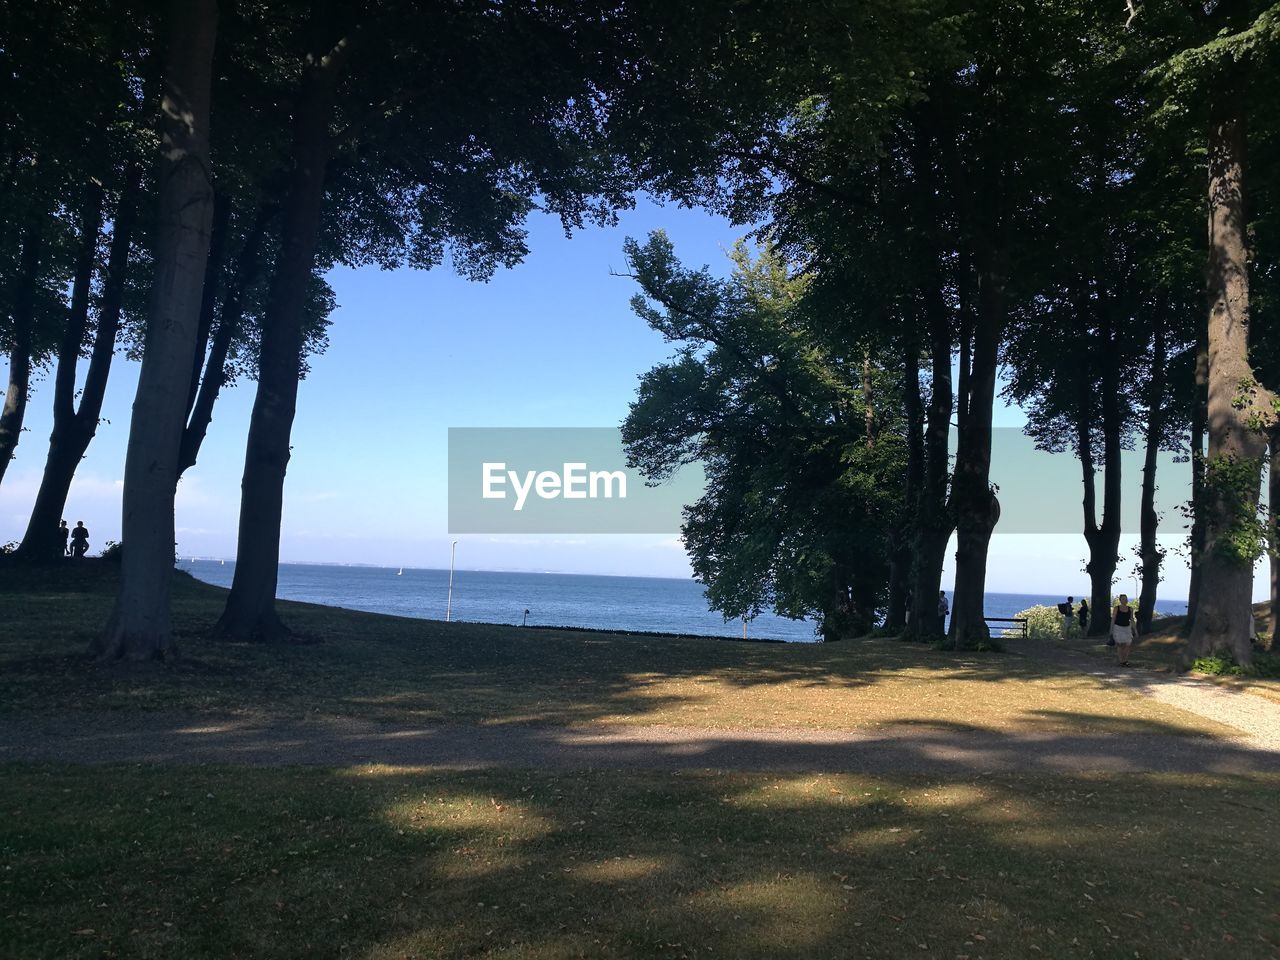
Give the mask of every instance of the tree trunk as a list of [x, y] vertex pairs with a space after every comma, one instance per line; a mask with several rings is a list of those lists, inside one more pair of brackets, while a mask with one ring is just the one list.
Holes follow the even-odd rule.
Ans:
[[194, 353], [187, 407], [188, 417], [195, 404], [215, 313], [222, 285], [222, 279], [232, 210], [230, 200], [223, 194], [215, 192], [214, 207], [209, 252], [207, 257], [197, 329], [196, 349]]
[[52, 561], [61, 556], [63, 541], [58, 526], [65, 497], [55, 504], [51, 502], [53, 489], [64, 481], [68, 487], [79, 457], [71, 458], [66, 442], [75, 428], [75, 402], [77, 370], [88, 324], [91, 291], [99, 237], [102, 227], [104, 190], [99, 182], [91, 182], [85, 192], [81, 217], [80, 233], [73, 272], [71, 299], [57, 356], [52, 409], [53, 420], [45, 469], [32, 514], [18, 552], [27, 560]]
[[243, 477], [236, 567], [231, 592], [215, 631], [218, 636], [269, 641], [287, 636], [289, 631], [276, 615], [275, 604], [284, 485], [300, 374], [304, 310], [319, 229], [325, 182], [325, 170], [331, 149], [327, 128], [334, 87], [349, 55], [351, 44], [345, 40], [324, 57], [309, 58], [304, 72], [294, 132], [293, 167], [281, 231], [281, 247], [269, 293], [261, 337], [258, 385], [251, 418]]
[[183, 434], [179, 462], [179, 477], [195, 464], [212, 419], [214, 405], [226, 380], [226, 364], [231, 344], [242, 323], [245, 292], [256, 280], [260, 267], [260, 249], [269, 213], [261, 207], [256, 221], [240, 252], [235, 277], [228, 287], [219, 310], [218, 323], [209, 342], [208, 354]]
[[915, 336], [906, 336], [903, 343], [904, 361], [907, 462], [903, 495], [903, 501], [909, 521], [900, 531], [892, 546], [889, 600], [885, 623], [887, 628], [900, 630], [907, 626], [913, 581], [912, 560], [913, 546], [918, 540], [919, 504], [923, 475], [923, 415], [919, 379], [919, 352]]
[[1245, 136], [1242, 96], [1230, 77], [1212, 92], [1208, 145], [1209, 207], [1208, 304], [1208, 445], [1202, 501], [1204, 525], [1200, 594], [1187, 652], [1188, 660], [1226, 649], [1242, 666], [1251, 662], [1253, 567], [1260, 554], [1257, 513], [1263, 460], [1267, 449], [1267, 432], [1275, 419], [1272, 395], [1258, 385], [1248, 358], [1249, 296], [1246, 225], [1243, 198]]
[[965, 429], [960, 434], [951, 496], [957, 529], [956, 578], [949, 635], [957, 648], [966, 649], [986, 642], [990, 635], [984, 619], [985, 577], [990, 538], [999, 519], [999, 504], [990, 485], [992, 422], [999, 347], [1003, 330], [1004, 278], [998, 251], [985, 238], [978, 252], [978, 307], [975, 321]]
[[28, 397], [32, 357], [35, 295], [40, 267], [42, 240], [39, 224], [31, 223], [24, 238], [12, 308], [13, 341], [9, 353], [9, 380], [3, 408], [0, 412], [0, 481], [1, 483], [20, 440]]
[[166, 659], [176, 655], [171, 626], [169, 597], [174, 565], [174, 499], [178, 456], [188, 396], [210, 232], [213, 192], [209, 160], [209, 119], [212, 57], [218, 20], [218, 0], [171, 0], [160, 121], [161, 144], [155, 270], [144, 351], [134, 404], [125, 467], [122, 524], [123, 553], [120, 596], [108, 625], [91, 649], [102, 659]]
[[1270, 606], [1268, 651], [1274, 652], [1280, 649], [1276, 643], [1277, 630], [1280, 626], [1280, 429], [1272, 429], [1270, 441], [1270, 452], [1268, 494], [1269, 520], [1271, 532], [1270, 543]]
[[[1101, 524], [1096, 521], [1092, 450], [1081, 449], [1082, 465], [1087, 456], [1084, 534], [1090, 553], [1086, 568], [1090, 581], [1092, 611], [1108, 611], [1111, 607], [1112, 593], [1119, 557], [1121, 486], [1122, 421], [1120, 407], [1120, 380], [1123, 351], [1109, 303], [1108, 292], [1100, 281], [1096, 285], [1096, 301], [1100, 332], [1104, 343], [1099, 390], [1102, 410], [1103, 454], [1103, 503]], [[1089, 636], [1104, 636], [1109, 630], [1109, 616], [1090, 616]], [[1085, 430], [1080, 440], [1083, 446], [1092, 441], [1091, 423], [1086, 419]], [[1082, 416], [1087, 418], [1090, 400], [1087, 396], [1082, 399]], [[1086, 378], [1081, 385], [1088, 389], [1092, 386]]]
[[1203, 503], [1205, 434], [1207, 430], [1208, 347], [1206, 330], [1202, 325], [1197, 334], [1195, 374], [1195, 396], [1191, 411], [1190, 437], [1191, 493], [1191, 528], [1189, 534], [1189, 557], [1190, 571], [1188, 595], [1188, 610], [1182, 633], [1189, 637], [1194, 624], [1200, 594], [1201, 562], [1204, 546], [1204, 526], [1200, 507]]
[[[75, 369], [84, 327], [83, 319], [79, 323], [79, 333], [73, 336], [69, 332], [59, 358], [55, 390], [54, 423], [44, 472], [20, 550], [21, 555], [37, 560], [60, 557], [64, 544], [58, 528], [75, 472], [96, 433], [117, 339], [141, 172], [131, 169], [126, 176], [113, 221], [112, 240], [92, 351], [78, 409], [74, 404]], [[92, 226], [95, 238], [101, 217]], [[86, 271], [85, 278], [87, 300], [88, 275]]]
[[1146, 434], [1140, 513], [1140, 538], [1141, 592], [1139, 600], [1137, 620], [1140, 633], [1146, 634], [1150, 629], [1156, 603], [1164, 551], [1160, 549], [1157, 539], [1159, 518], [1155, 506], [1157, 462], [1164, 427], [1163, 406], [1166, 375], [1167, 350], [1165, 326], [1165, 304], [1162, 299], [1155, 308], [1151, 382], [1148, 403]]
[[953, 403], [951, 371], [952, 336], [942, 287], [943, 279], [939, 270], [933, 284], [924, 293], [924, 307], [930, 340], [931, 388], [925, 428], [923, 477], [918, 498], [911, 609], [912, 632], [923, 638], [943, 635], [945, 623], [938, 613], [942, 569], [954, 522], [947, 503], [949, 468], [948, 444]]

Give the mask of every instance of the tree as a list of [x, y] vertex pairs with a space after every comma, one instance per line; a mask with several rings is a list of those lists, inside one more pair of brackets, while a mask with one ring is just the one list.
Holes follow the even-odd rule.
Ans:
[[814, 619], [824, 640], [866, 634], [886, 608], [890, 584], [889, 556], [902, 519], [899, 496], [905, 465], [896, 394], [898, 378], [869, 360], [870, 344], [858, 349], [842, 337], [828, 339], [827, 318], [813, 312], [807, 277], [796, 276], [775, 248], [765, 245], [754, 258], [744, 242], [734, 247], [732, 277], [724, 281], [681, 266], [667, 237], [659, 231], [642, 244], [627, 241], [626, 260], [643, 293], [632, 300], [635, 311], [675, 346], [674, 357], [645, 374], [622, 431], [630, 462], [656, 483], [694, 461], [706, 470], [706, 494], [686, 509], [683, 536], [697, 578], [705, 585], [709, 604], [728, 618], [750, 618], [769, 607], [782, 616]]
[[189, 390], [213, 204], [212, 178], [209, 163], [209, 128], [211, 69], [218, 16], [217, 0], [176, 0], [170, 5], [159, 123], [161, 138], [155, 271], [143, 358], [133, 410], [124, 476], [122, 535], [124, 544], [120, 594], [109, 624], [91, 648], [101, 659], [165, 659], [176, 655], [170, 620], [169, 593], [174, 557], [174, 492], [186, 400]]
[[102, 214], [102, 187], [95, 185], [90, 187], [72, 296], [58, 357], [54, 391], [53, 428], [42, 479], [19, 552], [27, 558], [44, 559], [60, 556], [64, 545], [58, 526], [75, 472], [97, 430], [123, 309], [125, 277], [128, 268], [141, 183], [141, 171], [130, 162], [124, 172], [112, 218], [110, 250], [98, 304], [88, 371], [76, 405], [76, 374], [87, 331], [91, 280]]
[[[457, 270], [479, 279], [520, 259], [525, 251], [520, 223], [539, 200], [544, 209], [559, 214], [568, 228], [631, 200], [601, 144], [601, 92], [614, 82], [621, 64], [607, 43], [609, 7], [593, 13], [580, 5], [510, 4], [497, 11], [458, 7], [426, 21], [412, 5], [388, 2], [358, 20], [316, 16], [310, 24], [298, 71], [280, 242], [263, 317], [255, 404], [247, 443], [235, 580], [217, 631], [220, 635], [273, 640], [288, 633], [274, 607], [284, 483], [300, 371], [306, 289], [325, 230], [335, 235], [334, 257], [348, 263], [366, 259], [429, 268], [449, 252]], [[351, 227], [345, 211], [360, 204], [372, 206], [393, 227], [386, 247], [364, 248], [340, 235]], [[478, 103], [502, 122], [478, 122]]]
[[1208, 184], [1208, 249], [1206, 270], [1207, 444], [1200, 491], [1194, 506], [1204, 542], [1200, 543], [1198, 598], [1186, 654], [1188, 660], [1224, 648], [1242, 665], [1251, 661], [1253, 567], [1263, 551], [1265, 525], [1259, 516], [1260, 477], [1270, 429], [1277, 422], [1275, 394], [1257, 380], [1250, 358], [1249, 242], [1245, 201], [1247, 124], [1254, 105], [1275, 82], [1275, 46], [1280, 34], [1280, 15], [1273, 6], [1246, 0], [1228, 0], [1209, 6], [1184, 2], [1187, 17], [1175, 51], [1160, 70], [1176, 97], [1193, 108], [1205, 123]]

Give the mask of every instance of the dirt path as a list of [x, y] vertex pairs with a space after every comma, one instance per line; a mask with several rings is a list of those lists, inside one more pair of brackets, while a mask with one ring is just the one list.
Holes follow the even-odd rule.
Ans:
[[1240, 743], [1252, 749], [1280, 751], [1280, 704], [1251, 694], [1192, 677], [1134, 668], [1121, 668], [1104, 659], [1043, 641], [1014, 641], [1014, 651], [1035, 660], [1095, 677], [1106, 683], [1124, 687], [1168, 705], [1213, 720], [1241, 731]]
[[387, 727], [356, 719], [261, 723], [232, 719], [214, 721], [177, 715], [124, 715], [0, 718], [0, 760], [57, 760], [76, 763], [140, 763], [282, 765], [328, 765], [375, 764], [477, 768], [503, 766], [566, 769], [715, 769], [973, 775], [988, 772], [1202, 772], [1223, 773], [1280, 772], [1280, 750], [1262, 749], [1246, 742], [1167, 734], [1037, 735], [974, 730], [955, 725], [901, 727], [856, 733], [791, 729], [713, 730], [678, 727], [615, 727], [461, 726]]

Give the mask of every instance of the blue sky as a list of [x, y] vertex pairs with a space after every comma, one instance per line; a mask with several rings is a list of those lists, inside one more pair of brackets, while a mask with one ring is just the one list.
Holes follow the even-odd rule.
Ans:
[[[447, 567], [450, 537], [446, 531], [446, 434], [448, 427], [616, 426], [624, 417], [640, 374], [670, 355], [670, 348], [629, 310], [634, 282], [610, 274], [623, 269], [622, 240], [663, 227], [686, 263], [726, 269], [725, 253], [743, 232], [719, 217], [642, 200], [616, 227], [587, 229], [566, 240], [557, 220], [538, 216], [529, 222], [531, 253], [524, 263], [481, 284], [462, 280], [444, 268], [427, 272], [338, 269], [329, 277], [338, 297], [327, 353], [311, 360], [311, 374], [301, 386], [286, 493], [281, 559]], [[687, 576], [690, 567], [674, 536], [475, 536], [457, 538], [459, 568]], [[180, 555], [233, 557], [240, 477], [253, 385], [247, 382], [224, 391], [199, 462], [181, 483], [178, 500], [178, 539]], [[137, 367], [118, 356], [105, 403], [103, 424], [76, 479], [65, 516], [88, 524], [95, 548], [119, 535], [119, 488]], [[1079, 535], [997, 535], [992, 551], [988, 589], [1010, 592], [1082, 592], [1086, 585], [1080, 569], [1086, 546]], [[20, 539], [40, 475], [50, 423], [51, 377], [47, 371], [35, 384], [23, 437], [0, 491], [0, 543]], [[1182, 560], [1172, 557], [1165, 591], [1170, 598], [1186, 596]], [[1018, 426], [1024, 418], [1018, 409], [1001, 409], [997, 426]]]

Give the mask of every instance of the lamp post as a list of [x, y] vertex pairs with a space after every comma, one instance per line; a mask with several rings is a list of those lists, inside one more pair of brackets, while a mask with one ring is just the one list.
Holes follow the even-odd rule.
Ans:
[[454, 540], [451, 546], [451, 555], [446, 614], [446, 622], [451, 622], [451, 604], [456, 548], [458, 541]]

